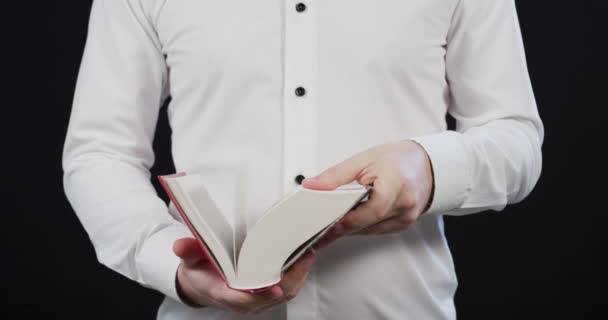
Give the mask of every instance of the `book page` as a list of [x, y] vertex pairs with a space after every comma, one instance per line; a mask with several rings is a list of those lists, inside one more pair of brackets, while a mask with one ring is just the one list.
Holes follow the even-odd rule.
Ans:
[[238, 268], [238, 256], [245, 240], [248, 228], [247, 227], [247, 199], [248, 175], [247, 176], [248, 169], [246, 165], [241, 165], [240, 169], [237, 176], [234, 195], [235, 200], [235, 210], [233, 222], [234, 246], [234, 261], [236, 261], [235, 270]]
[[291, 264], [312, 244], [321, 237], [326, 230], [368, 194], [368, 189], [362, 186], [329, 191], [310, 190], [299, 187], [292, 193], [287, 195], [274, 205], [268, 211], [249, 231], [241, 249], [238, 260], [237, 274], [238, 282], [234, 284], [232, 288], [259, 288], [274, 284], [280, 280], [281, 272]]
[[194, 175], [189, 175], [178, 179], [181, 188], [187, 195], [188, 199], [196, 210], [199, 216], [210, 228], [207, 232], [211, 232], [216, 239], [230, 258], [233, 268], [236, 266], [235, 256], [234, 233], [230, 224], [218, 208], [212, 199], [209, 193], [205, 187], [200, 176]]
[[324, 236], [327, 232], [335, 223], [331, 224], [322, 230], [305, 242], [298, 247], [287, 259], [285, 263], [282, 268], [282, 272], [286, 270], [294, 263], [313, 245]]

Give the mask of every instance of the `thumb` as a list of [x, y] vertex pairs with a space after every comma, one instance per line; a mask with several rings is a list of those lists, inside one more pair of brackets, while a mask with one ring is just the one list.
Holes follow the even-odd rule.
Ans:
[[176, 255], [182, 259], [187, 266], [194, 266], [205, 260], [205, 256], [196, 240], [192, 238], [183, 238], [175, 241], [173, 246], [173, 250]]
[[338, 187], [355, 181], [363, 170], [371, 163], [371, 153], [365, 152], [356, 155], [342, 162], [327, 169], [317, 176], [309, 179], [305, 179], [301, 184], [306, 188], [318, 190], [332, 190]]

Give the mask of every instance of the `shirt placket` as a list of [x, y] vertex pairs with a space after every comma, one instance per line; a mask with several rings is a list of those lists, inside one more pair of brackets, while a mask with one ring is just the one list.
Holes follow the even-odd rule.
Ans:
[[284, 191], [288, 192], [300, 183], [303, 179], [316, 173], [317, 113], [317, 31], [315, 15], [315, 1], [310, 0], [306, 2], [287, 0], [285, 7], [284, 59]]
[[[317, 79], [317, 36], [316, 9], [314, 0], [300, 1], [286, 0], [284, 11], [285, 22], [284, 41], [284, 113], [284, 179], [284, 193], [293, 190], [304, 178], [314, 176], [317, 172], [316, 164], [317, 154], [317, 98], [318, 94]], [[318, 307], [315, 271], [311, 270], [307, 283], [287, 306], [287, 319], [315, 319]]]

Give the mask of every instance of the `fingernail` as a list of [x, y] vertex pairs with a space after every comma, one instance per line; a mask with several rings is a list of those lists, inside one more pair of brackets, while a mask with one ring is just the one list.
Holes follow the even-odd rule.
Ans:
[[310, 183], [315, 181], [318, 180], [317, 177], [308, 177], [310, 178], [306, 178], [301, 182], [303, 183], [305, 182]]

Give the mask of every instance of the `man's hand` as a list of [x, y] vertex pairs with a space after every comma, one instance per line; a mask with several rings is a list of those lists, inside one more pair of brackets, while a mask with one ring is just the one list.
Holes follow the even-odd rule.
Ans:
[[195, 240], [191, 238], [186, 238], [175, 241], [173, 250], [182, 260], [177, 272], [177, 288], [186, 303], [196, 306], [210, 306], [234, 312], [245, 314], [260, 313], [276, 305], [294, 298], [303, 285], [315, 258], [314, 253], [308, 252], [289, 268], [283, 276], [280, 283], [268, 289], [258, 293], [247, 293], [230, 289], [216, 273], [212, 266], [210, 261], [206, 258]]
[[369, 200], [347, 214], [320, 243], [317, 247], [325, 245], [344, 234], [382, 234], [401, 231], [416, 221], [429, 204], [433, 188], [433, 176], [430, 161], [424, 149], [412, 140], [397, 143], [378, 146], [360, 153], [328, 169], [316, 177], [302, 181], [305, 188], [321, 190], [331, 190], [343, 185], [356, 181], [363, 185], [374, 185]]

